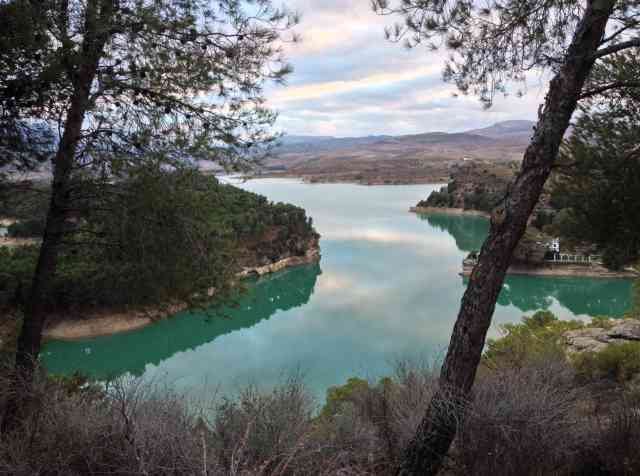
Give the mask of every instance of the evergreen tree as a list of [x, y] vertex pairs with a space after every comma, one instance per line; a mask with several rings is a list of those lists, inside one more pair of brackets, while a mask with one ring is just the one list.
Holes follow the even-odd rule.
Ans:
[[[637, 142], [640, 135], [640, 88], [611, 91], [616, 100], [598, 98], [587, 101], [581, 108], [582, 112], [562, 152], [558, 172], [554, 177], [554, 185], [552, 195], [553, 204], [564, 211], [554, 223], [560, 234], [578, 241], [587, 241], [597, 244], [607, 266], [616, 269], [637, 259], [640, 255], [640, 163], [640, 147]], [[593, 71], [597, 76], [618, 77], [618, 82], [640, 78], [640, 52], [635, 52], [617, 56]]]
[[553, 74], [530, 144], [525, 152], [521, 168], [504, 200], [492, 211], [491, 227], [464, 295], [440, 376], [440, 388], [432, 400], [415, 436], [406, 449], [399, 473], [409, 475], [437, 474], [455, 435], [458, 422], [463, 416], [465, 403], [469, 398], [497, 299], [514, 251], [525, 231], [527, 222], [555, 162], [564, 136], [579, 100], [632, 84], [618, 84], [615, 77], [600, 78], [591, 74], [594, 65], [622, 52], [640, 47], [640, 3], [636, 0], [543, 1], [539, 0], [492, 0], [480, 3], [468, 0], [373, 0], [373, 8], [381, 14], [400, 15], [404, 21], [386, 32], [392, 40], [404, 40], [408, 47], [424, 44], [431, 48], [446, 47], [452, 53], [445, 67], [444, 78], [456, 84], [461, 92], [477, 94], [486, 106], [490, 106], [496, 93], [507, 93], [512, 85], [524, 80], [527, 71], [549, 69]]
[[[25, 38], [26, 49], [16, 57], [12, 48], [0, 51], [0, 69], [3, 109], [28, 123], [37, 120], [60, 132], [52, 161], [53, 181], [41, 248], [27, 303], [16, 355], [15, 390], [2, 422], [6, 431], [18, 421], [20, 385], [30, 386], [34, 364], [40, 350], [46, 299], [54, 278], [64, 238], [73, 224], [71, 217], [79, 204], [86, 204], [86, 183], [124, 172], [129, 165], [149, 159], [169, 165], [187, 160], [210, 159], [227, 166], [239, 166], [260, 158], [272, 138], [268, 132], [275, 115], [264, 107], [262, 91], [265, 80], [283, 81], [290, 69], [280, 54], [282, 37], [297, 20], [293, 14], [274, 8], [269, 0], [242, 1], [174, 0], [15, 0], [10, 3], [14, 27], [3, 33], [3, 38]], [[40, 49], [32, 47], [32, 43], [45, 45]], [[23, 31], [17, 29], [22, 23], [28, 24]]]

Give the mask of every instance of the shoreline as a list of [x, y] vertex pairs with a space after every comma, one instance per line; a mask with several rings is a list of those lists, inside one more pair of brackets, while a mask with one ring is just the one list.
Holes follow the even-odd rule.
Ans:
[[[530, 265], [512, 265], [507, 269], [507, 274], [514, 275], [523, 275], [547, 277], [577, 277], [611, 279], [634, 279], [640, 277], [640, 272], [628, 268], [621, 271], [613, 271], [608, 269], [601, 265], [596, 264], [586, 265], [577, 265], [544, 263], [538, 266]], [[433, 207], [411, 207], [408, 211], [419, 214], [438, 214], [476, 216], [491, 218], [489, 213], [477, 210], [467, 210], [459, 208]], [[459, 275], [466, 277], [470, 276], [473, 266], [463, 264], [463, 268]]]
[[377, 186], [386, 185], [390, 186], [411, 185], [441, 185], [446, 184], [448, 179], [442, 176], [422, 177], [418, 179], [384, 178], [383, 177], [367, 179], [358, 179], [350, 177], [341, 178], [339, 177], [331, 177], [308, 175], [267, 173], [259, 175], [242, 177], [249, 180], [270, 179], [297, 179], [306, 184], [314, 185], [317, 184], [348, 184], [366, 186]]
[[[95, 310], [77, 313], [74, 317], [61, 318], [45, 328], [42, 335], [45, 340], [56, 340], [69, 341], [87, 339], [112, 335], [139, 330], [160, 320], [169, 318], [177, 313], [188, 309], [185, 303], [174, 303], [164, 307], [142, 308], [126, 311]], [[281, 259], [267, 265], [249, 268], [245, 268], [236, 275], [240, 278], [244, 278], [252, 276], [261, 276], [277, 272], [287, 268], [314, 263], [320, 260], [320, 246], [311, 247], [303, 256], [293, 256]]]
[[[524, 275], [546, 277], [580, 277], [598, 279], [634, 279], [640, 277], [640, 273], [630, 270], [616, 271], [612, 271], [600, 265], [574, 265], [552, 264], [547, 263], [539, 266], [525, 265], [511, 265], [507, 271], [507, 275]], [[459, 275], [465, 277], [469, 277], [473, 269], [472, 265], [463, 264], [463, 268]]]
[[415, 206], [409, 208], [409, 212], [420, 214], [434, 214], [438, 213], [442, 214], [453, 215], [481, 216], [481, 217], [490, 218], [490, 214], [486, 212], [478, 210], [466, 209], [459, 208], [437, 207], [423, 207]]

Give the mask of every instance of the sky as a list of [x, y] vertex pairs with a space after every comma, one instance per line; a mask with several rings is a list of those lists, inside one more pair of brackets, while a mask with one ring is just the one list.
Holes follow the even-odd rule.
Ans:
[[295, 28], [302, 38], [301, 43], [285, 45], [287, 56], [294, 69], [285, 86], [269, 86], [266, 91], [267, 103], [279, 113], [276, 128], [290, 135], [364, 136], [378, 134], [397, 135], [437, 131], [454, 132], [487, 126], [499, 121], [518, 119], [535, 119], [539, 103], [543, 101], [548, 78], [540, 75], [528, 77], [524, 98], [514, 95], [497, 98], [492, 108], [485, 111], [478, 99], [472, 96], [453, 96], [456, 87], [441, 81], [446, 52], [430, 52], [423, 46], [409, 51], [401, 45], [384, 40], [384, 27], [393, 23], [395, 18], [375, 15], [367, 0], [288, 0], [286, 6], [301, 13], [301, 23]]

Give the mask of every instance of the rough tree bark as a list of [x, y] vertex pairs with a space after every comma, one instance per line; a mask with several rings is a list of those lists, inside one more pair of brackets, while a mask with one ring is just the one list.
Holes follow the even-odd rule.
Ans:
[[47, 299], [52, 285], [61, 243], [65, 233], [67, 214], [70, 203], [70, 187], [71, 175], [86, 113], [88, 108], [91, 89], [108, 35], [105, 19], [109, 18], [114, 6], [110, 0], [104, 0], [99, 3], [95, 1], [89, 1], [85, 15], [85, 36], [77, 69], [70, 71], [74, 87], [74, 91], [64, 125], [64, 132], [56, 154], [53, 160], [53, 175], [52, 190], [40, 252], [28, 300], [25, 305], [23, 322], [17, 346], [12, 384], [2, 421], [2, 434], [9, 432], [16, 427], [23, 415], [33, 381], [33, 376], [41, 346], [42, 334], [45, 322]]
[[612, 13], [615, 0], [590, 0], [567, 51], [563, 64], [550, 83], [544, 106], [530, 144], [525, 152], [521, 168], [503, 205], [492, 214], [490, 232], [482, 247], [478, 262], [472, 273], [467, 289], [462, 299], [461, 306], [441, 371], [439, 391], [434, 396], [413, 438], [405, 450], [398, 475], [437, 475], [455, 435], [458, 423], [464, 417], [464, 402], [468, 401], [497, 299], [514, 250], [524, 233], [528, 219], [538, 200], [558, 153], [562, 139], [575, 109], [585, 82], [595, 62], [595, 53], [602, 41], [608, 19]]

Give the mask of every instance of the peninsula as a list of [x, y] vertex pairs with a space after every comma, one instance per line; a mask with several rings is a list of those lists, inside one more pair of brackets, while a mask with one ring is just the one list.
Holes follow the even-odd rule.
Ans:
[[[613, 270], [604, 265], [600, 251], [593, 243], [562, 239], [556, 235], [557, 230], [551, 225], [553, 218], [560, 211], [552, 206], [551, 192], [548, 188], [542, 195], [529, 220], [527, 231], [515, 251], [508, 273], [539, 276], [579, 276], [595, 278], [635, 278], [640, 276], [640, 271], [628, 263]], [[490, 218], [492, 212], [506, 194], [518, 166], [518, 162], [494, 163], [484, 160], [468, 160], [452, 168], [449, 182], [409, 209], [410, 212], [425, 214], [437, 213], [459, 215], [463, 214]], [[470, 277], [476, 262], [478, 251], [474, 250], [463, 261], [461, 275]]]

